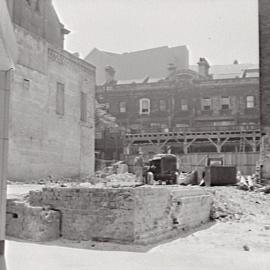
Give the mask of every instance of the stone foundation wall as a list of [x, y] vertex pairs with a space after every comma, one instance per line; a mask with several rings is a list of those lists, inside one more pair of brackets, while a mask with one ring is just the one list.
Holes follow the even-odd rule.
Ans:
[[212, 201], [212, 197], [201, 188], [191, 187], [193, 188], [179, 187], [173, 188], [154, 188], [137, 190], [136, 194], [135, 223], [134, 225], [135, 229], [135, 238], [136, 242], [147, 242], [160, 239], [178, 232], [181, 230], [187, 230], [199, 226], [199, 225], [208, 221]]
[[44, 207], [35, 206], [31, 206], [24, 201], [20, 201], [8, 199], [7, 201], [6, 228], [6, 234], [13, 237], [30, 240], [37, 241], [43, 241], [52, 240], [56, 239], [60, 237], [60, 213], [56, 211], [42, 208]]
[[195, 187], [180, 187], [146, 186], [134, 188], [49, 188], [44, 188], [43, 191], [35, 192], [30, 192], [30, 196], [29, 200], [31, 206], [46, 206], [61, 212], [61, 234], [63, 238], [74, 240], [91, 240], [110, 241], [133, 242], [155, 242], [177, 231], [194, 227], [209, 220], [212, 198], [203, 188]]

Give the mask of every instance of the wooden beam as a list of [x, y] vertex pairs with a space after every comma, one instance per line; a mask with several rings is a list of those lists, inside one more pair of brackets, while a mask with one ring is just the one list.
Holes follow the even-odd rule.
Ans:
[[169, 140], [171, 138], [169, 138], [163, 142], [160, 147], [162, 148], [162, 147], [166, 145], [166, 144]]
[[187, 143], [187, 147], [189, 147], [196, 141], [197, 137], [196, 135], [192, 140], [190, 140], [192, 141]]
[[221, 141], [221, 148], [230, 138], [231, 137], [227, 137], [225, 140], [224, 139], [222, 143]]

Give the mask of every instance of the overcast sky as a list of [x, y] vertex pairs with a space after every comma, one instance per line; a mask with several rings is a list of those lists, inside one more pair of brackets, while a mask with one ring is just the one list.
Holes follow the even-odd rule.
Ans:
[[72, 32], [66, 37], [65, 48], [72, 52], [79, 52], [83, 58], [95, 47], [102, 50], [120, 53], [146, 49], [161, 46], [170, 46], [187, 45], [190, 53], [190, 64], [196, 63], [199, 57], [206, 57], [211, 64], [230, 64], [236, 59], [241, 63], [258, 63], [258, 21], [257, 0], [52, 0], [61, 21]]

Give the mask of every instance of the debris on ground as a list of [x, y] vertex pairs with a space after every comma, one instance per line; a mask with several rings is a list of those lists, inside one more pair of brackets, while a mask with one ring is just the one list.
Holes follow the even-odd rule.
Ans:
[[210, 187], [206, 189], [213, 194], [213, 204], [211, 212], [211, 220], [218, 220], [226, 222], [231, 220], [238, 221], [244, 218], [249, 217], [255, 217], [258, 215], [270, 215], [270, 196], [263, 192], [247, 192], [244, 190], [240, 189], [236, 186], [223, 186], [218, 187]]
[[270, 194], [270, 185], [262, 187], [261, 187], [256, 190], [258, 192], [262, 192], [266, 194]]
[[178, 177], [177, 183], [181, 185], [197, 185], [198, 183], [198, 172], [195, 170], [194, 170], [190, 172], [180, 172], [180, 173]]

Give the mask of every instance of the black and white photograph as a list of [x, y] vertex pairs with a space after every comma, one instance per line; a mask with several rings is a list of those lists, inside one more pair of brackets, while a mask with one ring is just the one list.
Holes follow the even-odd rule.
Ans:
[[270, 248], [270, 0], [0, 0], [0, 270], [232, 270], [269, 270]]

